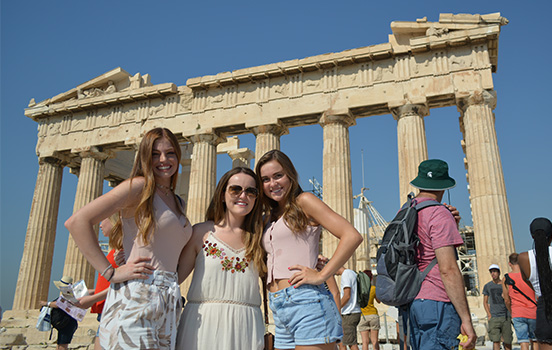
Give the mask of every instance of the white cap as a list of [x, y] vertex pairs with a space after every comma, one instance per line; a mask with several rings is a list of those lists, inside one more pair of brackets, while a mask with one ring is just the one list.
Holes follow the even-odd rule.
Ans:
[[492, 264], [489, 266], [489, 270], [491, 270], [495, 269], [499, 271], [500, 271], [500, 269], [498, 265], [496, 264]]

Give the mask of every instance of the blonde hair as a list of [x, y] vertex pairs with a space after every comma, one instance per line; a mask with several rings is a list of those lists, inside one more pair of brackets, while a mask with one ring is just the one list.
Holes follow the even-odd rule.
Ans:
[[[260, 171], [263, 165], [273, 160], [277, 161], [281, 165], [286, 176], [289, 178], [291, 186], [285, 199], [284, 212], [283, 216], [290, 229], [295, 233], [299, 233], [304, 232], [309, 224], [309, 220], [297, 202], [297, 198], [303, 191], [299, 184], [298, 178], [298, 174], [293, 164], [287, 155], [278, 150], [271, 150], [263, 155], [258, 161], [255, 168], [255, 171], [260, 182], [262, 183]], [[266, 212], [272, 215], [274, 210], [278, 205], [278, 203], [265, 195], [263, 190], [261, 192], [261, 196]]]
[[[178, 163], [180, 163], [181, 153], [179, 143], [175, 135], [169, 129], [163, 128], [156, 128], [147, 132], [140, 143], [139, 150], [134, 163], [130, 178], [130, 186], [132, 186], [133, 179], [140, 176], [145, 178], [145, 184], [137, 207], [134, 214], [135, 222], [139, 232], [137, 236], [141, 238], [144, 244], [149, 244], [150, 235], [153, 234], [155, 227], [155, 218], [153, 214], [153, 201], [156, 185], [152, 165], [152, 156], [154, 143], [158, 140], [164, 138], [168, 140], [171, 144], [177, 157]], [[123, 235], [120, 215], [110, 235], [110, 247], [114, 249], [123, 249]], [[176, 188], [178, 173], [178, 169], [171, 179], [171, 189]], [[177, 205], [177, 209], [181, 215], [185, 215], [182, 211], [181, 206]]]
[[[259, 199], [257, 198], [252, 210], [245, 217], [242, 229], [244, 230], [244, 242], [246, 250], [245, 257], [254, 263], [260, 275], [263, 276], [267, 270], [265, 261], [266, 255], [261, 245], [263, 229], [262, 218], [262, 206]], [[236, 167], [225, 173], [221, 178], [218, 183], [214, 194], [206, 213], [206, 220], [210, 220], [218, 224], [225, 218], [226, 206], [223, 200], [230, 178], [235, 175], [242, 173], [251, 176], [255, 182], [255, 186], [259, 193], [262, 191], [259, 179], [251, 169], [243, 167]]]

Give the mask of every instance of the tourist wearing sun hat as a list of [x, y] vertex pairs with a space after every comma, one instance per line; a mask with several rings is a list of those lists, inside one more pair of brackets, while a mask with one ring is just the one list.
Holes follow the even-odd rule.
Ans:
[[59, 287], [66, 287], [73, 283], [73, 278], [69, 276], [63, 276], [59, 281], [55, 281], [53, 282], [55, 286], [59, 289], [61, 288]]
[[[418, 212], [417, 231], [419, 238], [417, 253], [418, 268], [422, 272], [435, 257], [439, 266], [434, 266], [423, 280], [420, 291], [409, 307], [409, 317], [411, 328], [410, 337], [413, 350], [426, 349], [443, 349], [458, 348], [459, 342], [457, 338], [460, 333], [467, 335], [468, 339], [460, 344], [466, 349], [474, 349], [476, 336], [472, 323], [464, 287], [464, 281], [457, 264], [456, 247], [463, 244], [455, 218], [451, 213], [452, 207], [443, 205], [428, 206]], [[420, 190], [419, 194], [414, 198], [414, 202], [419, 203], [430, 200], [441, 202], [445, 190], [452, 188], [457, 184], [449, 175], [447, 162], [437, 159], [430, 159], [419, 164], [417, 177], [411, 181], [411, 185]]]

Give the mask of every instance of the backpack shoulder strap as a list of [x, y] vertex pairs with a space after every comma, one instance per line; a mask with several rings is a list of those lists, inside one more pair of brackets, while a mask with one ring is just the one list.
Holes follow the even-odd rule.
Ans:
[[437, 264], [437, 261], [436, 256], [424, 270], [421, 274], [422, 282], [426, 277], [427, 275], [433, 267]]
[[434, 200], [428, 200], [418, 203], [416, 203], [415, 207], [417, 211], [419, 211], [425, 208], [433, 206], [437, 206], [442, 205], [441, 203]]
[[537, 304], [533, 300], [517, 287], [514, 280], [507, 274], [505, 274], [506, 281], [507, 280], [509, 279], [511, 282], [511, 284], [510, 284], [513, 288], [515, 290], [521, 294], [528, 300], [536, 306]]

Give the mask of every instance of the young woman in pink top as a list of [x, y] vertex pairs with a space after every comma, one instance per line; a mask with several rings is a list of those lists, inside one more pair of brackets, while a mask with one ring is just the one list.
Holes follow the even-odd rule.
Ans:
[[[182, 251], [192, 234], [192, 228], [184, 213], [183, 204], [173, 191], [177, 180], [180, 157], [179, 141], [169, 129], [156, 128], [147, 132], [141, 141], [130, 177], [115, 188], [76, 211], [65, 223], [79, 249], [91, 264], [110, 284], [100, 324], [100, 342], [103, 349], [174, 349], [177, 323], [179, 319], [182, 305], [177, 273], [181, 265]], [[115, 249], [124, 249], [127, 263], [115, 269], [100, 250], [94, 226], [114, 213], [119, 213], [119, 219], [110, 234], [110, 246]]]
[[[290, 159], [283, 153], [276, 149], [268, 152], [257, 161], [256, 172], [261, 181], [263, 188], [262, 198], [268, 221], [263, 234], [263, 245], [267, 253], [267, 287], [269, 291], [270, 307], [273, 313], [276, 328], [275, 349], [308, 349], [333, 350], [342, 337], [341, 318], [332, 296], [324, 286], [324, 282], [346, 263], [362, 241], [362, 237], [352, 225], [311, 193], [303, 192], [298, 182], [298, 175]], [[321, 226], [339, 239], [339, 243], [331, 259], [320, 271], [316, 269], [318, 255]]]

